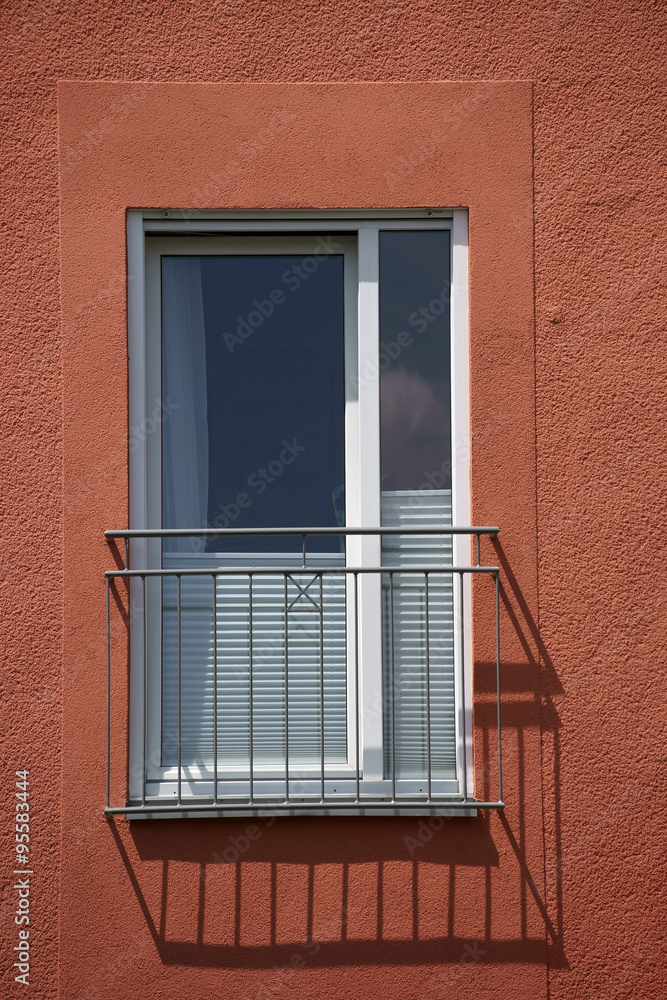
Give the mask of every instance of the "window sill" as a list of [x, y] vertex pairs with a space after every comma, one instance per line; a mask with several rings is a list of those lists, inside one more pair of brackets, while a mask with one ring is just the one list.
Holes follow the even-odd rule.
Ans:
[[244, 802], [226, 803], [216, 803], [203, 799], [193, 799], [178, 805], [159, 800], [147, 800], [143, 803], [128, 802], [124, 807], [108, 808], [104, 811], [108, 815], [124, 815], [127, 820], [198, 819], [246, 818], [250, 817], [265, 818], [284, 816], [292, 817], [305, 815], [312, 816], [440, 816], [446, 818], [476, 818], [479, 809], [504, 809], [504, 802], [442, 797], [441, 803], [436, 804], [432, 801], [427, 804], [416, 799], [398, 802], [375, 800], [355, 802], [342, 799], [338, 802], [329, 799], [325, 805], [314, 798], [309, 801], [304, 799], [291, 802], [267, 799], [263, 805], [257, 802], [252, 806]]

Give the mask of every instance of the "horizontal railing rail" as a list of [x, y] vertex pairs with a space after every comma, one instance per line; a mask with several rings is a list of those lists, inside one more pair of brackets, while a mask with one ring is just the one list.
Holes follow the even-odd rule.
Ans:
[[305, 535], [309, 536], [370, 535], [377, 536], [394, 534], [437, 535], [497, 535], [500, 530], [497, 526], [472, 527], [452, 526], [391, 526], [357, 528], [332, 526], [321, 528], [293, 527], [285, 528], [208, 528], [186, 529], [128, 529], [108, 530], [104, 532], [106, 538], [123, 538], [213, 536], [286, 536]]
[[[126, 529], [105, 531], [108, 542], [124, 542], [123, 566], [106, 571], [107, 683], [106, 813], [132, 817], [293, 814], [301, 813], [474, 814], [477, 809], [504, 809], [502, 779], [499, 566], [481, 564], [481, 537], [498, 535], [498, 527], [403, 526], [371, 528], [272, 528]], [[465, 579], [487, 575], [494, 581], [498, 798], [474, 798], [469, 777], [472, 736], [472, 667]], [[344, 566], [341, 553], [308, 552], [307, 539], [320, 537], [457, 536], [476, 538], [476, 563], [454, 566], [451, 549], [416, 551], [414, 563]], [[135, 540], [241, 537], [296, 536], [302, 539], [301, 552], [270, 554], [282, 564], [261, 565], [262, 553], [252, 552], [253, 565], [243, 564], [244, 552], [207, 552], [208, 565], [198, 566], [198, 552], [169, 551], [149, 556], [146, 546], [133, 558]], [[112, 767], [112, 721], [124, 715], [112, 710], [113, 643], [112, 609], [123, 606], [122, 583], [128, 591], [125, 648], [130, 650], [130, 725], [135, 741], [120, 781]], [[382, 622], [376, 624], [382, 679], [380, 706], [368, 707], [363, 692], [366, 649], [361, 649], [362, 605], [375, 585]], [[369, 711], [379, 714], [384, 748], [382, 774], [364, 772], [364, 729]], [[194, 686], [211, 738], [196, 737], [184, 721], [187, 703], [191, 717]], [[149, 732], [149, 719], [159, 699], [159, 739]], [[112, 769], [115, 789], [126, 787], [125, 803], [112, 803]], [[332, 750], [332, 733], [345, 747], [345, 759]], [[267, 734], [276, 741], [267, 758]]]

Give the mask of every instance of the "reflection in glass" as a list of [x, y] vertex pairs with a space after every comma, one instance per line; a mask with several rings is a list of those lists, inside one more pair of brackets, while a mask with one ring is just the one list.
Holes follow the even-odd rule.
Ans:
[[414, 490], [438, 487], [451, 488], [450, 386], [450, 295], [449, 290], [450, 256], [449, 231], [388, 231], [380, 233], [380, 273], [381, 461], [383, 490]]
[[[380, 317], [382, 524], [394, 527], [447, 526], [452, 524], [450, 411], [450, 245], [447, 231], [389, 231], [380, 233]], [[456, 772], [456, 740], [452, 576], [435, 572], [440, 566], [451, 565], [452, 551], [450, 536], [426, 535], [384, 536], [381, 555], [384, 567], [433, 566], [427, 582], [424, 573], [397, 573], [383, 576], [383, 659], [387, 709], [384, 716], [385, 776], [425, 781], [430, 768], [432, 776], [454, 779]]]

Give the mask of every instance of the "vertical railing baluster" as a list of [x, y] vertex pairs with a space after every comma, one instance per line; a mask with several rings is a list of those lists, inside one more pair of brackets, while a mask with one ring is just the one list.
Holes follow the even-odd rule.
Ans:
[[285, 643], [285, 654], [284, 658], [285, 668], [285, 777], [285, 801], [288, 802], [290, 797], [289, 786], [289, 679], [288, 633], [288, 574], [284, 573], [284, 621]]
[[427, 703], [427, 767], [428, 797], [429, 803], [432, 798], [432, 773], [431, 750], [431, 688], [430, 665], [430, 635], [429, 612], [429, 577], [428, 572], [425, 572], [425, 618], [426, 640], [426, 681]]
[[361, 768], [360, 751], [360, 678], [359, 673], [360, 651], [359, 613], [358, 573], [354, 572], [353, 576], [354, 584], [354, 626], [355, 642], [354, 669], [355, 703], [355, 802], [360, 802], [360, 772]]
[[141, 578], [142, 588], [142, 648], [143, 672], [142, 680], [143, 688], [143, 723], [142, 746], [142, 806], [146, 801], [147, 771], [148, 709], [148, 657], [149, 653], [148, 644], [147, 585], [146, 576], [142, 574]]
[[499, 590], [499, 573], [495, 572], [496, 623], [496, 673], [497, 695], [497, 728], [498, 750], [498, 772], [499, 794], [499, 801], [503, 802], [502, 754], [501, 749], [501, 708], [500, 685], [500, 630], [499, 613], [500, 609]]
[[253, 699], [253, 576], [250, 572], [248, 575], [249, 585], [249, 695], [249, 783], [250, 803], [254, 803], [254, 737], [253, 716], [254, 712]]
[[319, 602], [320, 646], [320, 727], [321, 771], [320, 781], [321, 787], [320, 795], [323, 803], [325, 799], [325, 780], [324, 776], [325, 762], [325, 734], [324, 711], [325, 706], [324, 697], [324, 626], [323, 603], [323, 573], [319, 572]]
[[182, 747], [181, 744], [182, 737], [181, 730], [181, 577], [178, 573], [176, 576], [177, 586], [177, 766], [178, 770], [177, 781], [177, 800], [179, 807], [182, 802], [182, 785], [181, 762]]
[[459, 624], [460, 638], [460, 648], [459, 652], [460, 658], [461, 721], [462, 755], [463, 797], [466, 802], [468, 798], [467, 763], [466, 709], [465, 670], [465, 643], [464, 614], [464, 573], [459, 570], [459, 608], [460, 620]]
[[214, 755], [213, 778], [214, 804], [218, 804], [218, 719], [217, 715], [218, 707], [218, 680], [217, 647], [217, 574], [212, 574], [213, 592], [213, 710], [213, 747]]
[[[111, 664], [110, 637], [110, 579], [107, 575], [106, 580], [106, 625], [107, 647], [107, 681], [106, 714], [107, 733], [106, 734], [107, 751], [106, 772], [106, 808], [110, 808], [110, 752], [111, 748], [110, 735], [110, 686]], [[130, 616], [130, 628], [131, 626], [131, 614]]]
[[394, 637], [394, 573], [390, 569], [389, 576], [390, 585], [389, 588], [390, 610], [390, 682], [391, 704], [391, 739], [392, 779], [392, 801], [396, 802], [396, 746], [395, 723], [395, 660]]

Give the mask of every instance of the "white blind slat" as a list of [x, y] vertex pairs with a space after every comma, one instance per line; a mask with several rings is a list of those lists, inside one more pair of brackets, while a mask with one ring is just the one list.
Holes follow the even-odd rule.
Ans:
[[[319, 579], [311, 573], [295, 570], [287, 585], [287, 604], [292, 606], [285, 617], [285, 577], [265, 575], [252, 578], [252, 645], [250, 621], [249, 579], [245, 574], [218, 576], [215, 589], [217, 630], [214, 644], [213, 577], [181, 577], [181, 760], [184, 765], [211, 765], [213, 761], [214, 719], [214, 651], [217, 645], [217, 713], [219, 766], [248, 767], [250, 756], [250, 678], [252, 669], [253, 760], [256, 766], [284, 765], [287, 715], [290, 765], [318, 765], [321, 760], [321, 635], [323, 660], [325, 763], [343, 763], [347, 760], [346, 706], [345, 578], [324, 574], [322, 614], [319, 610]], [[162, 765], [173, 766], [177, 761], [177, 622], [175, 578], [167, 577], [163, 583]], [[212, 572], [221, 565], [219, 554], [188, 555], [172, 554], [165, 556], [165, 568], [210, 567]], [[255, 566], [273, 560], [284, 567], [294, 560], [293, 554], [272, 554], [265, 557], [233, 555], [233, 566]], [[313, 567], [342, 562], [343, 556], [310, 557]], [[285, 670], [287, 645], [287, 686]]]
[[[432, 778], [456, 777], [456, 729], [453, 628], [454, 621], [452, 578], [450, 574], [429, 574], [428, 595], [428, 672], [426, 636], [426, 587], [424, 574], [396, 574], [393, 586], [393, 638], [394, 684], [391, 683], [391, 657], [392, 645], [389, 577], [383, 576], [383, 657], [385, 692], [385, 774], [390, 778], [392, 767], [391, 734], [391, 698], [393, 693], [396, 778], [426, 780], [428, 768], [428, 720], [430, 714], [430, 757]], [[383, 491], [381, 499], [383, 527], [451, 526], [451, 490]], [[411, 564], [437, 567], [452, 564], [452, 536], [412, 536], [394, 535], [383, 538], [382, 553], [383, 566], [398, 567]]]

